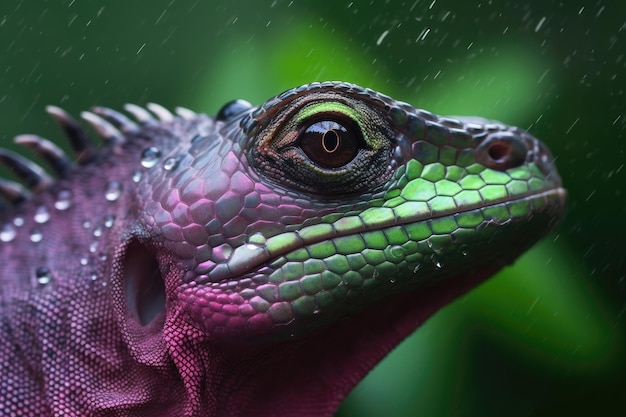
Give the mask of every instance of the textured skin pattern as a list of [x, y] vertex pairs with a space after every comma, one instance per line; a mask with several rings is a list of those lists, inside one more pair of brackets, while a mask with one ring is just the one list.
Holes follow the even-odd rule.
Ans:
[[0, 224], [0, 255], [4, 265], [0, 285], [0, 356], [1, 361], [0, 415], [186, 416], [330, 416], [355, 383], [390, 350], [435, 311], [513, 261], [559, 222], [566, 197], [546, 146], [521, 129], [477, 119], [459, 120], [441, 117], [347, 83], [314, 83], [283, 93], [256, 109], [241, 102], [225, 106], [216, 119], [181, 109], [176, 117], [157, 105], [149, 107], [156, 118], [141, 108], [129, 107], [141, 126], [106, 108], [85, 117], [108, 142], [99, 152], [80, 151], [79, 161], [50, 186], [6, 211]]

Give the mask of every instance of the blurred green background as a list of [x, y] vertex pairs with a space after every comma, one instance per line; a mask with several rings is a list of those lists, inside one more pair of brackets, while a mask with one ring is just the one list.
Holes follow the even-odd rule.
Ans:
[[180, 105], [214, 114], [227, 99], [244, 98], [257, 104], [286, 89], [315, 80], [343, 80], [365, 85], [439, 114], [478, 115], [525, 127], [550, 145], [569, 193], [568, 216], [560, 229], [495, 278], [437, 314], [388, 357], [347, 399], [337, 416], [542, 416], [625, 415], [626, 352], [624, 312], [626, 308], [625, 249], [626, 218], [624, 133], [626, 125], [626, 5], [620, 1], [483, 1], [474, 3], [461, 0], [357, 1], [232, 1], [133, 0], [100, 2], [84, 0], [42, 1], [1, 0], [0, 13], [0, 144], [10, 147], [13, 135], [32, 132], [61, 141], [60, 133], [43, 111], [46, 104], [58, 104], [75, 114], [96, 104], [119, 108], [125, 103], [155, 101], [171, 108]]

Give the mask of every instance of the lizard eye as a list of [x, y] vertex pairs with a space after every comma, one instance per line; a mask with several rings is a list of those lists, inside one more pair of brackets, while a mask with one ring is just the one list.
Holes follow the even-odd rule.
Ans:
[[283, 102], [273, 98], [250, 115], [250, 119], [242, 121], [245, 132], [251, 139], [249, 158], [252, 167], [262, 175], [292, 188], [324, 196], [344, 195], [373, 189], [383, 183], [393, 172], [390, 168], [395, 136], [387, 116], [366, 101], [326, 92], [287, 99]]
[[299, 146], [306, 155], [315, 163], [324, 168], [338, 168], [344, 166], [353, 160], [356, 156], [363, 140], [360, 130], [356, 127], [348, 123], [329, 120], [324, 120], [311, 123], [299, 136], [298, 140]]

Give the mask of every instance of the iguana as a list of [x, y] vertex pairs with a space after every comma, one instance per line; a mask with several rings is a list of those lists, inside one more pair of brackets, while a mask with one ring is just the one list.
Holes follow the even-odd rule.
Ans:
[[127, 115], [101, 106], [81, 115], [105, 143], [98, 148], [80, 125], [59, 107], [47, 109], [69, 137], [75, 161], [50, 141], [35, 135], [20, 135], [15, 140], [33, 150], [50, 168], [54, 177], [30, 160], [8, 150], [0, 150], [0, 161], [20, 178], [23, 186], [5, 179], [0, 185], [0, 194], [6, 202], [0, 222], [0, 302], [1, 416], [331, 416], [352, 387], [395, 346], [436, 311], [509, 264], [557, 225], [564, 211], [565, 193], [548, 148], [524, 130], [477, 118], [441, 117], [373, 91], [340, 81], [307, 84], [283, 93], [256, 107], [242, 100], [230, 101], [213, 118], [179, 107], [174, 114], [156, 104], [126, 106]]

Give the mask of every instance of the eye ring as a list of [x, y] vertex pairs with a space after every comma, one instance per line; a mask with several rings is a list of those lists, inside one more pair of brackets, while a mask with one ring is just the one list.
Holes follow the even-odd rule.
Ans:
[[[331, 154], [338, 150], [341, 143], [341, 136], [337, 132], [333, 130], [329, 130], [323, 134], [321, 140], [323, 149], [328, 153]], [[327, 137], [332, 134], [332, 138], [330, 140], [334, 141], [333, 146], [329, 147], [327, 141]]]

